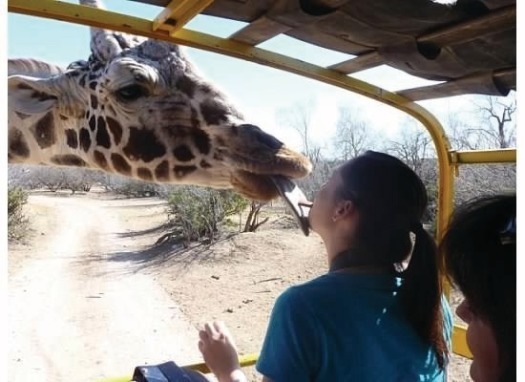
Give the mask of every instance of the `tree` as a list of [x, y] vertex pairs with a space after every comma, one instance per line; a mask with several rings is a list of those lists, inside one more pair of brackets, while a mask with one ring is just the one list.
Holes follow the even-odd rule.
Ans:
[[479, 148], [479, 137], [464, 121], [458, 113], [448, 113], [445, 117], [444, 127], [452, 149], [457, 150], [475, 150]]
[[277, 118], [280, 124], [284, 125], [293, 129], [299, 134], [301, 140], [303, 153], [308, 157], [314, 167], [322, 160], [322, 150], [321, 146], [313, 142], [311, 135], [312, 128], [311, 124], [312, 120], [312, 112], [315, 108], [315, 104], [313, 100], [310, 100], [304, 103], [297, 103], [290, 107], [278, 110], [277, 114]]
[[373, 147], [376, 141], [375, 136], [368, 127], [366, 122], [361, 119], [356, 111], [344, 106], [339, 108], [339, 115], [336, 127], [336, 134], [334, 138], [333, 143], [338, 158], [345, 161], [355, 157]]
[[417, 128], [411, 124], [410, 124], [400, 132], [399, 139], [390, 141], [386, 148], [386, 151], [402, 160], [408, 165], [421, 177], [423, 176], [424, 162], [428, 157], [433, 155], [432, 142], [430, 136], [427, 131], [421, 128]]
[[487, 148], [506, 148], [515, 146], [516, 142], [515, 131], [516, 133], [516, 123], [514, 119], [514, 115], [517, 109], [517, 105], [515, 95], [513, 94], [507, 98], [488, 96], [482, 98], [481, 102], [476, 104], [478, 110], [483, 118], [480, 128], [476, 129], [484, 140]]

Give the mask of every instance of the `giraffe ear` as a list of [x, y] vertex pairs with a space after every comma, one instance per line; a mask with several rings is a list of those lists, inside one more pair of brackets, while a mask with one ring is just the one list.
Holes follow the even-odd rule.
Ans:
[[57, 96], [53, 95], [51, 91], [51, 87], [48, 80], [25, 76], [16, 75], [8, 77], [8, 95], [9, 109], [17, 111], [26, 114], [38, 114], [46, 112], [55, 107], [58, 101]]

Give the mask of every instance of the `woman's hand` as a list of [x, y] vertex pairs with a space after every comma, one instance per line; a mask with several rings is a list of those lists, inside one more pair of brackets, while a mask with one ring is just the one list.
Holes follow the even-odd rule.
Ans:
[[199, 331], [199, 335], [200, 339], [198, 344], [199, 348], [208, 367], [213, 372], [220, 382], [243, 382], [247, 380], [240, 367], [236, 347], [233, 338], [225, 324], [219, 320], [212, 323], [206, 323], [203, 329]]

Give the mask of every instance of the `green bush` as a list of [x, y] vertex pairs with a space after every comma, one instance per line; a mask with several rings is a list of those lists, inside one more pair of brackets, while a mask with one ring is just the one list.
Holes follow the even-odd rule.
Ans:
[[225, 190], [217, 190], [187, 186], [172, 191], [168, 196], [168, 212], [173, 229], [170, 236], [181, 239], [186, 246], [191, 242], [202, 239], [206, 239], [212, 241], [220, 231], [221, 225], [227, 217], [241, 212], [247, 207], [249, 202], [241, 196], [231, 191]]
[[8, 239], [20, 239], [23, 235], [24, 230], [26, 221], [23, 214], [23, 207], [27, 202], [27, 194], [22, 188], [18, 187], [13, 187], [8, 189]]

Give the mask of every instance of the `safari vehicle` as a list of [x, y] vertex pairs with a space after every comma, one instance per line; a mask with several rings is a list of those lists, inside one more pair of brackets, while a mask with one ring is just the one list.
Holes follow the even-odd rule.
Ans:
[[[54, 19], [149, 37], [246, 60], [310, 78], [356, 93], [400, 110], [418, 120], [428, 131], [434, 143], [438, 164], [437, 237], [441, 237], [454, 205], [454, 185], [460, 166], [478, 163], [516, 163], [516, 148], [468, 151], [452, 150], [447, 136], [439, 120], [417, 102], [425, 100], [468, 94], [503, 96], [516, 89], [516, 0], [459, 0], [455, 3], [426, 0], [409, 1], [399, 0], [352, 1], [344, 0], [134, 0], [158, 7], [158, 16], [151, 20], [55, 0], [8, 0], [8, 11]], [[318, 47], [352, 55], [351, 59], [326, 67], [322, 67], [284, 55], [261, 49], [258, 45], [280, 34], [295, 38]], [[355, 73], [386, 64], [417, 77], [441, 82], [432, 85], [391, 92], [352, 77]], [[199, 14], [245, 22], [244, 26], [226, 39], [184, 28], [185, 24]], [[471, 357], [465, 338], [465, 328], [455, 324], [453, 340], [454, 352], [465, 357]], [[241, 366], [254, 365], [257, 355], [250, 355], [241, 358]], [[187, 365], [196, 370], [207, 371], [205, 364]]]

